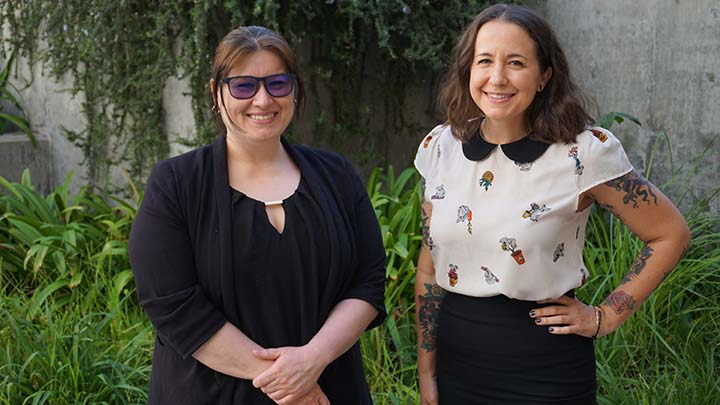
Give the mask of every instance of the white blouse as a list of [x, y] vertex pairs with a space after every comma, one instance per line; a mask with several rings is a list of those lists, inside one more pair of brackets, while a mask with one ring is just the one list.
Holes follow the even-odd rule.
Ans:
[[582, 252], [585, 240], [585, 230], [590, 210], [577, 211], [580, 195], [592, 187], [626, 174], [633, 169], [618, 139], [610, 132], [601, 128], [590, 128], [578, 135], [575, 144], [556, 143], [548, 145], [525, 138], [499, 147], [486, 141], [477, 135], [465, 145], [453, 137], [449, 126], [441, 125], [433, 129], [420, 144], [415, 160], [415, 166], [426, 182], [424, 199], [432, 204], [428, 242], [435, 266], [437, 283], [446, 290], [470, 296], [485, 297], [501, 294], [514, 299], [537, 300], [557, 297], [583, 284], [589, 275], [583, 261]]

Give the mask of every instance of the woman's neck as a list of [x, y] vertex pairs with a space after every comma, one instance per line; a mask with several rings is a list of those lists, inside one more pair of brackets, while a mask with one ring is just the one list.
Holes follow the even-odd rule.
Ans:
[[269, 170], [282, 164], [290, 158], [285, 151], [279, 138], [258, 141], [228, 134], [226, 137], [227, 153], [227, 157], [229, 165], [237, 168], [242, 168], [245, 170]]
[[497, 121], [486, 118], [481, 123], [480, 128], [482, 136], [486, 141], [495, 144], [506, 144], [511, 143], [523, 138], [527, 135], [524, 124], [521, 120], [505, 121]]

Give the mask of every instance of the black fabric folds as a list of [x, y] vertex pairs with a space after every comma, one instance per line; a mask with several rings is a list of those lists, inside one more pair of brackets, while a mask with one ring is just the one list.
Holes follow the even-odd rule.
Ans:
[[[157, 330], [149, 399], [152, 404], [272, 404], [271, 400], [252, 387], [251, 381], [237, 379], [214, 371], [193, 359], [192, 354], [226, 322], [232, 323], [263, 347], [295, 346], [307, 343], [320, 328], [335, 305], [345, 298], [361, 298], [380, 311], [370, 327], [378, 325], [385, 317], [384, 299], [385, 255], [379, 228], [362, 182], [348, 161], [336, 154], [282, 142], [285, 149], [300, 169], [302, 180], [295, 194], [285, 202], [286, 226], [281, 235], [271, 226], [260, 203], [230, 189], [228, 182], [225, 138], [220, 136], [213, 144], [164, 161], [154, 167], [131, 233], [130, 256], [140, 303]], [[359, 343], [327, 367], [318, 382], [332, 403], [370, 404], [371, 400], [363, 373]]]

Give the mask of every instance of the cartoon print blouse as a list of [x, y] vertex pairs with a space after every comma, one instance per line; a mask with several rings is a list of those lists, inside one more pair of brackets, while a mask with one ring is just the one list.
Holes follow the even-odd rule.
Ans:
[[465, 144], [453, 137], [449, 126], [441, 125], [431, 131], [420, 144], [415, 160], [415, 166], [426, 182], [424, 199], [432, 204], [428, 243], [435, 267], [437, 283], [446, 290], [470, 296], [484, 297], [502, 294], [514, 299], [535, 300], [557, 297], [583, 284], [589, 275], [582, 258], [586, 226], [590, 209], [578, 211], [579, 195], [595, 186], [628, 173], [633, 168], [617, 138], [607, 130], [593, 127], [578, 135], [575, 144], [547, 144], [524, 138], [512, 143], [498, 146], [487, 142], [478, 134]]

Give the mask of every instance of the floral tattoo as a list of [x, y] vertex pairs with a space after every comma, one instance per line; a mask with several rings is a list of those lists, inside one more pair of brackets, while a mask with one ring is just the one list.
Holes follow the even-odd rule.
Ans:
[[638, 174], [635, 170], [634, 170], [629, 173], [604, 183], [605, 185], [613, 188], [617, 191], [621, 191], [625, 193], [623, 197], [623, 202], [625, 205], [632, 203], [633, 208], [638, 208], [638, 197], [643, 202], [649, 206], [652, 201], [657, 207], [657, 197], [653, 191], [653, 187], [651, 183]]
[[646, 266], [648, 260], [652, 255], [654, 251], [650, 246], [645, 246], [641, 251], [635, 261], [632, 265], [629, 272], [625, 276], [622, 281], [623, 284], [639, 276]]
[[604, 300], [603, 304], [613, 309], [616, 314], [621, 314], [626, 310], [630, 310], [632, 311], [635, 307], [635, 299], [630, 295], [622, 291], [617, 291], [612, 293]]
[[427, 292], [423, 295], [418, 295], [418, 325], [421, 329], [422, 340], [419, 346], [428, 352], [432, 352], [436, 349], [437, 343], [437, 329], [440, 306], [445, 295], [445, 291], [437, 284], [433, 284], [425, 283], [424, 286]]

